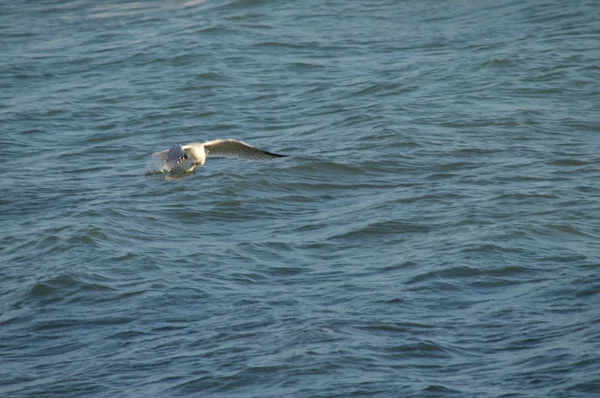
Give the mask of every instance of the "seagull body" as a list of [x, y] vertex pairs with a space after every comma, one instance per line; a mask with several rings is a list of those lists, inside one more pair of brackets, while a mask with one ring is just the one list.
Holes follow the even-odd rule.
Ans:
[[203, 166], [207, 157], [234, 157], [242, 159], [261, 160], [278, 158], [287, 156], [264, 151], [238, 140], [230, 139], [221, 139], [200, 143], [191, 143], [184, 145], [177, 145], [168, 150], [153, 153], [153, 156], [166, 162], [160, 170], [170, 172], [178, 165], [185, 160], [189, 160], [190, 164], [185, 172], [193, 172], [197, 166]]

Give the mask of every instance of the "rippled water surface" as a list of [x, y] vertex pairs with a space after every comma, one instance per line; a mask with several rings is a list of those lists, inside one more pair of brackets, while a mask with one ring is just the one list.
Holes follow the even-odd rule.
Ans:
[[[375, 1], [309, 0], [103, 1], [4, 1], [0, 7], [0, 226], [0, 397], [367, 397], [600, 397], [600, 88], [600, 8], [597, 1]], [[173, 176], [157, 173], [150, 153], [189, 142], [232, 137], [289, 157], [262, 162], [212, 158], [193, 174]]]

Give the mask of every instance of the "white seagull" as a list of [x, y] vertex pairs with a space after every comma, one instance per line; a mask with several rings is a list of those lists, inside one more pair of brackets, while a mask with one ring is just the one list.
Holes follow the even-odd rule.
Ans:
[[178, 165], [185, 160], [189, 160], [189, 166], [185, 172], [193, 172], [197, 166], [203, 166], [207, 157], [234, 157], [242, 159], [262, 160], [288, 156], [268, 152], [252, 146], [241, 141], [230, 139], [220, 139], [201, 143], [191, 143], [184, 145], [177, 145], [168, 150], [153, 153], [154, 157], [164, 161], [161, 171], [171, 171]]

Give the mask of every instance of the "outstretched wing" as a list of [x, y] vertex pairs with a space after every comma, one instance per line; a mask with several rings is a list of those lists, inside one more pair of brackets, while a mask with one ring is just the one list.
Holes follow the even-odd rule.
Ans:
[[156, 152], [152, 153], [152, 156], [157, 159], [164, 161], [166, 161], [168, 157], [169, 150], [163, 150], [165, 151]]
[[185, 157], [185, 152], [181, 145], [177, 145], [168, 150], [153, 153], [154, 157], [161, 160], [165, 162], [161, 169], [163, 170], [170, 171], [181, 162], [182, 158]]
[[234, 157], [242, 159], [261, 160], [277, 158], [286, 156], [265, 151], [240, 141], [229, 139], [225, 139], [223, 140], [217, 140], [205, 142], [203, 145], [209, 157]]

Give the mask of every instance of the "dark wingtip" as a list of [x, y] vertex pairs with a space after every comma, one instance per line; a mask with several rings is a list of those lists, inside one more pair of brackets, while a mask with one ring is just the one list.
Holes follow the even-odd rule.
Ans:
[[285, 157], [289, 157], [291, 155], [286, 155], [278, 154], [266, 151], [262, 151], [269, 155], [277, 158]]

